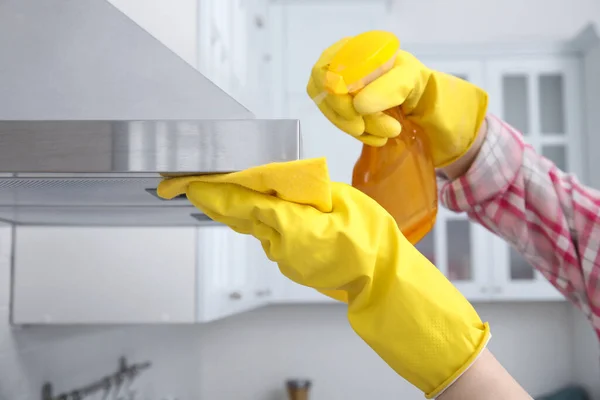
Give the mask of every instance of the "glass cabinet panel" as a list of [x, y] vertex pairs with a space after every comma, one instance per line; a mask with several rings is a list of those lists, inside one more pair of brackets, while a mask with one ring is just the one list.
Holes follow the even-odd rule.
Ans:
[[427, 257], [432, 264], [436, 265], [435, 248], [435, 227], [422, 239], [417, 243], [415, 247], [420, 251], [420, 253]]
[[540, 130], [542, 135], [553, 134], [565, 135], [565, 119], [563, 81], [563, 76], [560, 74], [544, 74], [538, 76], [538, 85], [540, 109]]
[[510, 280], [535, 280], [535, 274], [534, 270], [523, 256], [522, 256], [514, 249], [510, 246]]
[[525, 75], [505, 75], [502, 80], [503, 92], [503, 103], [504, 119], [510, 124], [524, 134], [529, 133], [530, 129], [529, 91], [528, 88], [528, 77]]
[[555, 163], [556, 166], [563, 171], [568, 171], [568, 167], [566, 151], [566, 145], [542, 145], [542, 155]]
[[447, 247], [447, 262], [448, 278], [453, 281], [469, 281], [473, 279], [471, 256], [471, 235], [470, 222], [467, 220], [448, 220], [446, 223]]

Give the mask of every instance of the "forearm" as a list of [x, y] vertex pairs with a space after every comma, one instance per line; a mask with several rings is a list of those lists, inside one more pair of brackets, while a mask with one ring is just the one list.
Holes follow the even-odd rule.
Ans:
[[485, 349], [474, 364], [455, 382], [442, 393], [437, 400], [503, 400], [507, 399], [516, 400], [531, 400], [532, 398], [525, 391], [510, 375], [493, 356], [490, 351]]

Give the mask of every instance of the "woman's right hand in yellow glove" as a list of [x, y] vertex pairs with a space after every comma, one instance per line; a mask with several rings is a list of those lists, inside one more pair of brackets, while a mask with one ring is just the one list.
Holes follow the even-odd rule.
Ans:
[[326, 77], [327, 67], [336, 53], [350, 38], [342, 40], [325, 50], [314, 66], [307, 87], [308, 94], [317, 104], [322, 113], [341, 130], [371, 146], [382, 146], [391, 138], [400, 134], [401, 126], [395, 119], [382, 112], [396, 106], [401, 106], [408, 119], [423, 128], [429, 136], [434, 164], [437, 168], [445, 167], [464, 155], [474, 142], [485, 117], [488, 103], [488, 97], [485, 91], [470, 83], [450, 75], [431, 70], [409, 53], [400, 50], [392, 69], [369, 84], [353, 97], [349, 93], [329, 94], [331, 90], [327, 87]]
[[490, 336], [488, 325], [483, 323], [471, 305], [451, 283], [402, 235], [394, 219], [378, 204], [368, 196], [348, 185], [329, 182], [324, 160], [306, 160], [293, 163], [275, 164], [227, 175], [188, 177], [165, 180], [158, 188], [162, 198], [172, 198], [184, 193], [193, 204], [214, 220], [227, 225], [241, 233], [253, 235], [260, 240], [268, 258], [277, 262], [282, 273], [297, 283], [314, 288], [348, 303], [348, 319], [353, 328], [396, 372], [431, 398], [436, 396], [458, 378], [476, 359], [485, 348]]

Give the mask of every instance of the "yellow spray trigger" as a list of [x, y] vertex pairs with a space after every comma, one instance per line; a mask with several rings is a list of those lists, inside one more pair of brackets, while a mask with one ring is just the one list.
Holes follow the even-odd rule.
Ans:
[[324, 85], [327, 91], [333, 94], [343, 94], [352, 93], [360, 90], [375, 78], [391, 68], [396, 55], [400, 47], [399, 39], [393, 33], [382, 31], [369, 31], [351, 38], [334, 56], [328, 66]]

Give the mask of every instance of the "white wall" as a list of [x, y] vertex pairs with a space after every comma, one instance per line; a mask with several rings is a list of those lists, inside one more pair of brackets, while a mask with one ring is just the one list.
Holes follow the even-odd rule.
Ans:
[[586, 24], [592, 20], [600, 21], [600, 3], [596, 0], [574, 0], [570, 1], [558, 0], [423, 0], [419, 1], [407, 0], [393, 0], [394, 10], [390, 18], [398, 33], [401, 41], [413, 43], [457, 43], [510, 42], [525, 39], [535, 40], [564, 39], [571, 37]]
[[[502, 42], [518, 40], [525, 38], [556, 39], [567, 38], [575, 34], [583, 25], [593, 20], [600, 22], [600, 2], [593, 0], [490, 0], [483, 1], [475, 0], [424, 0], [420, 1], [404, 0], [392, 0], [393, 10], [390, 18], [398, 29], [402, 41], [414, 43], [467, 42]], [[113, 4], [186, 60], [195, 65], [197, 0], [108, 0]], [[315, 0], [293, 0], [298, 2]]]
[[193, 66], [197, 65], [198, 48], [197, 25], [198, 0], [107, 0], [135, 21], [139, 25]]
[[[276, 400], [285, 398], [282, 393], [284, 382], [289, 377], [305, 377], [313, 380], [314, 385], [311, 400], [366, 399], [370, 398], [385, 399], [421, 400], [424, 396], [393, 373], [348, 326], [343, 306], [333, 305], [279, 306], [259, 310], [210, 324], [202, 331], [199, 343], [201, 356], [200, 394], [202, 399]], [[475, 305], [483, 319], [490, 321], [493, 334], [490, 348], [509, 371], [531, 394], [538, 395], [571, 383], [572, 377], [571, 309], [567, 303], [523, 303], [514, 305], [492, 304]]]

